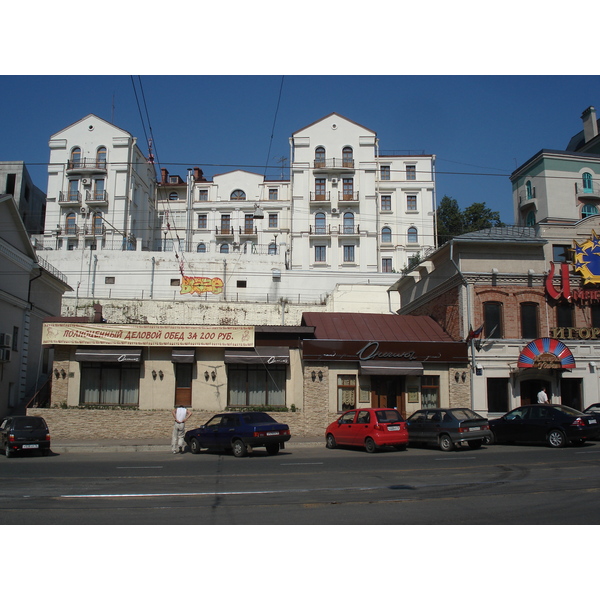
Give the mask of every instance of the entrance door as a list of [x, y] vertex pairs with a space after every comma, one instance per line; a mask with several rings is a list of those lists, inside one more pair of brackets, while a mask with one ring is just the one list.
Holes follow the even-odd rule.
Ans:
[[561, 379], [561, 403], [580, 411], [582, 410], [582, 379]]
[[175, 401], [175, 406], [192, 406], [192, 375], [193, 365], [186, 363], [175, 363], [175, 376], [176, 380]]
[[521, 406], [529, 404], [537, 404], [537, 394], [544, 386], [550, 402], [552, 397], [551, 386], [547, 381], [539, 379], [531, 379], [529, 380], [521, 381], [520, 387], [521, 395]]
[[404, 418], [406, 417], [405, 413], [404, 398], [402, 391], [402, 378], [398, 377], [387, 377], [371, 376], [371, 406], [374, 408], [397, 408]]

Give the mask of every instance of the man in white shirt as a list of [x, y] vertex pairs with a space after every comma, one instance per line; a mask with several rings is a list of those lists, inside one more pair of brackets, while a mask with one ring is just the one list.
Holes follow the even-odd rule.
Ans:
[[172, 434], [172, 451], [174, 454], [183, 453], [185, 444], [184, 438], [185, 428], [185, 423], [192, 414], [190, 410], [183, 406], [178, 407], [173, 409], [172, 414], [175, 421]]
[[543, 404], [549, 404], [548, 397], [546, 393], [546, 388], [543, 387], [537, 395], [537, 402]]

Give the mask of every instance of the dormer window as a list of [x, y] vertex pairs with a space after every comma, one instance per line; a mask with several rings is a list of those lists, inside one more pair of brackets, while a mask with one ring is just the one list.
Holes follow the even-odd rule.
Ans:
[[237, 189], [232, 192], [230, 196], [230, 200], [233, 201], [245, 201], [246, 199], [246, 195], [244, 191], [239, 189]]

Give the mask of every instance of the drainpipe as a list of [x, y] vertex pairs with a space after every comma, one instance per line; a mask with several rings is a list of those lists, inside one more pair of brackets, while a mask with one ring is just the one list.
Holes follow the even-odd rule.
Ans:
[[93, 299], [95, 296], [95, 284], [96, 278], [97, 264], [98, 260], [97, 255], [94, 255], [94, 262], [92, 274], [92, 275], [91, 295]]
[[152, 260], [151, 278], [150, 295], [150, 299], [154, 298], [153, 297], [154, 280], [155, 274], [155, 264], [156, 260], [154, 256], [153, 256], [151, 260]]

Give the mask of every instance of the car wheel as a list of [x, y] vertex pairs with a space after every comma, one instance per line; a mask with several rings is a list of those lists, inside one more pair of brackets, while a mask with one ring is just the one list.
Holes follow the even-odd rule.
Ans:
[[190, 447], [192, 454], [196, 454], [200, 453], [201, 449], [200, 441], [196, 438], [191, 438], [190, 443]]
[[269, 455], [274, 455], [278, 454], [280, 449], [280, 445], [278, 444], [269, 444], [267, 445], [266, 446], [266, 450]]
[[407, 446], [406, 444], [405, 444], [394, 445], [395, 449], [396, 449], [400, 451], [406, 450]]
[[490, 431], [486, 436], [483, 441], [484, 444], [488, 445], [492, 445], [496, 443], [495, 437], [493, 433], [493, 432]]
[[377, 446], [372, 438], [369, 437], [365, 439], [365, 443], [364, 443], [366, 451], [369, 453], [373, 453], [377, 451]]
[[447, 434], [444, 434], [440, 436], [439, 441], [439, 446], [442, 451], [448, 452], [454, 450], [455, 445], [454, 444], [451, 439]]
[[469, 440], [468, 443], [469, 447], [473, 449], [478, 449], [482, 447], [483, 441], [484, 440], [480, 439], [478, 440]]
[[549, 432], [547, 438], [548, 442], [551, 447], [558, 448], [563, 447], [566, 443], [566, 436], [562, 431], [558, 430], [553, 430]]
[[6, 458], [10, 458], [13, 456], [13, 452], [12, 451], [8, 445], [6, 445], [5, 448], [5, 454]]
[[232, 449], [234, 456], [239, 458], [247, 456], [247, 450], [246, 446], [242, 440], [237, 439], [232, 442]]
[[334, 449], [337, 447], [337, 443], [333, 435], [329, 433], [326, 437], [326, 447], [329, 449]]

